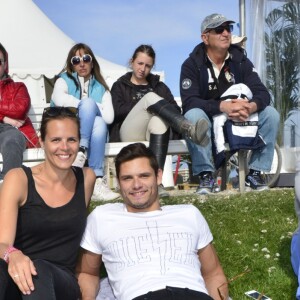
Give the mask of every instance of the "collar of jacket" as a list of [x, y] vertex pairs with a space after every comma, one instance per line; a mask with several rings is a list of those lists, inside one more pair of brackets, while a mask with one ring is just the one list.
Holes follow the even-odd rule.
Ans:
[[[190, 56], [195, 62], [198, 68], [199, 68], [204, 65], [206, 65], [206, 63], [208, 59], [206, 53], [205, 44], [202, 42], [195, 47], [190, 55]], [[242, 48], [235, 45], [231, 45], [228, 50], [228, 51], [230, 55], [230, 60], [234, 61], [239, 63], [247, 58], [246, 53], [246, 51]]]
[[[155, 88], [157, 84], [158, 84], [160, 80], [160, 76], [155, 74], [150, 73], [146, 78], [152, 88]], [[118, 80], [130, 86], [134, 86], [134, 85], [130, 80], [133, 72], [127, 72], [125, 75], [121, 76]]]

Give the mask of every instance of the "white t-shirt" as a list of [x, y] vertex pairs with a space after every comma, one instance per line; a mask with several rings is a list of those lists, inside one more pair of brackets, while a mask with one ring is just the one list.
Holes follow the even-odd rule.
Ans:
[[163, 206], [161, 210], [143, 213], [129, 213], [123, 203], [100, 205], [89, 215], [85, 232], [81, 244], [82, 248], [97, 254], [101, 254], [115, 295], [118, 300], [128, 300], [144, 294], [170, 286], [182, 288], [188, 288], [207, 293], [204, 281], [200, 271], [201, 266], [198, 257], [198, 250], [203, 248], [209, 244], [213, 238], [207, 223], [197, 208], [192, 205], [183, 205]]

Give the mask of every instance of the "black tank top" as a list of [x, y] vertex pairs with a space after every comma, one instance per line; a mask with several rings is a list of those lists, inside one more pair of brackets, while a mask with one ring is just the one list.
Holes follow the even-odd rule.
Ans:
[[31, 169], [23, 165], [22, 167], [28, 178], [28, 196], [25, 204], [19, 208], [16, 235], [14, 246], [19, 249], [32, 260], [39, 259], [44, 259], [54, 264], [63, 269], [68, 270], [74, 273], [79, 246], [86, 225], [87, 211], [85, 202], [84, 187], [84, 179], [82, 169], [73, 166], [73, 171], [76, 177], [77, 181], [75, 193], [70, 201], [66, 204], [60, 207], [53, 208], [48, 206], [41, 197], [36, 190], [34, 181]]

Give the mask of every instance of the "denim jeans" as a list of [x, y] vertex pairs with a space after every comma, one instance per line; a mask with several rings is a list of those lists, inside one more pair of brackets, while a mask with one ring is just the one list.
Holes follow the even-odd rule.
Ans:
[[107, 125], [104, 121], [102, 117], [99, 109], [96, 103], [92, 98], [86, 98], [81, 100], [78, 107], [78, 111], [80, 122], [80, 131], [81, 137], [80, 142], [80, 146], [87, 148], [88, 160], [89, 165], [94, 171], [97, 176], [103, 176], [103, 169], [105, 150], [105, 144], [107, 140], [107, 131], [108, 133]]
[[[279, 125], [280, 118], [278, 113], [272, 106], [268, 106], [263, 110], [258, 113], [258, 132], [264, 141], [265, 142], [265, 146], [259, 149], [253, 150], [249, 164], [249, 168], [260, 171], [270, 171], [273, 159], [274, 151]], [[191, 140], [186, 139], [192, 162], [192, 171], [194, 176], [204, 171], [209, 171], [213, 172], [215, 170], [212, 158], [212, 148], [211, 139], [206, 147], [202, 147], [195, 144]], [[188, 111], [184, 116], [194, 124], [200, 119], [205, 119], [209, 124], [208, 136], [211, 137], [211, 133], [212, 123], [204, 111], [198, 108], [195, 108]]]
[[204, 293], [188, 289], [189, 288], [181, 288], [171, 287], [167, 286], [165, 289], [154, 291], [137, 297], [132, 300], [162, 300], [160, 299], [169, 300], [213, 300], [210, 296]]
[[299, 252], [300, 246], [300, 227], [298, 227], [297, 231], [293, 234], [291, 244], [291, 262], [294, 272], [298, 279], [298, 285], [296, 293], [296, 299], [300, 299], [300, 250]]
[[8, 273], [7, 269], [8, 267], [5, 261], [0, 258], [0, 300], [40, 300], [75, 300], [80, 298], [80, 289], [76, 277], [70, 273], [61, 269], [47, 261], [39, 259], [33, 261], [38, 275], [33, 277], [33, 281], [35, 289], [30, 295], [22, 295], [22, 294]]
[[11, 169], [21, 167], [23, 160], [23, 153], [26, 148], [26, 140], [23, 134], [19, 130], [12, 126], [4, 123], [0, 123], [0, 152], [3, 158], [3, 166], [2, 170], [0, 174], [0, 180], [2, 180], [7, 172]]

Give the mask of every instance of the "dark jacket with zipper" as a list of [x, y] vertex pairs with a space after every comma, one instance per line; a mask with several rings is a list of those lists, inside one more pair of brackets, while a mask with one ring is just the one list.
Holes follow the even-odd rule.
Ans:
[[[109, 127], [110, 135], [109, 142], [121, 142], [120, 138], [119, 133], [121, 126], [128, 114], [138, 101], [136, 98], [135, 86], [130, 80], [133, 72], [128, 72], [117, 80], [113, 85], [111, 89], [112, 101], [114, 109], [115, 118], [113, 123]], [[164, 83], [160, 81], [159, 75], [155, 75], [150, 73], [147, 79], [152, 90], [155, 93], [173, 105], [177, 108], [179, 112], [181, 111], [174, 98], [170, 90]]]
[[[208, 92], [208, 68], [207, 59], [204, 43], [201, 43], [196, 46], [192, 52], [182, 65], [180, 79], [180, 91], [182, 103], [183, 114], [194, 108], [200, 108], [211, 118], [213, 116], [221, 113], [220, 108], [221, 99], [209, 99]], [[270, 95], [267, 89], [261, 81], [251, 61], [247, 58], [246, 53], [241, 47], [232, 44], [229, 49], [229, 57], [227, 63], [231, 73], [234, 75], [235, 83], [243, 83], [249, 87], [253, 95], [251, 102], [255, 102], [257, 105], [257, 111], [263, 110], [267, 106], [270, 104]]]

